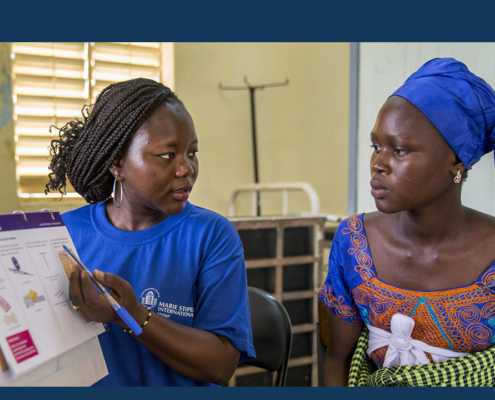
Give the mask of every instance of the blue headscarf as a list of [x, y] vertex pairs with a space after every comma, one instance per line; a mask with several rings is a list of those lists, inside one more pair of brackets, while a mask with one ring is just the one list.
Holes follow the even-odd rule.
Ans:
[[452, 58], [437, 58], [426, 63], [410, 76], [406, 81], [393, 95], [403, 97], [415, 105], [435, 126], [465, 166], [469, 169], [485, 154], [495, 149], [495, 92], [489, 84], [469, 71], [466, 65]]

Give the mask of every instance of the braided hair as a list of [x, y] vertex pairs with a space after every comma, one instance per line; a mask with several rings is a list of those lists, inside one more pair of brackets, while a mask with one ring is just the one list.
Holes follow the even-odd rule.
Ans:
[[49, 149], [52, 157], [49, 166], [51, 171], [45, 193], [58, 190], [62, 195], [66, 193], [67, 177], [77, 193], [78, 193], [89, 203], [96, 203], [107, 199], [111, 196], [114, 178], [109, 170], [113, 162], [119, 153], [126, 145], [137, 130], [159, 105], [171, 101], [183, 104], [170, 89], [162, 84], [149, 79], [138, 78], [109, 85], [98, 96], [91, 110], [89, 106], [85, 106], [82, 111], [83, 121], [77, 120], [69, 122], [59, 130], [59, 138], [52, 140]]

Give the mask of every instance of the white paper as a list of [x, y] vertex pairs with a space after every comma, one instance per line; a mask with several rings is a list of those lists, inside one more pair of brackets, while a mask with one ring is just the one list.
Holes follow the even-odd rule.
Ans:
[[[62, 385], [81, 384], [87, 381], [73, 380], [72, 374], [84, 365], [94, 363], [97, 371], [102, 371], [102, 358], [94, 348], [97, 344], [101, 356], [101, 351], [98, 340], [79, 346], [106, 330], [102, 324], [85, 321], [81, 314], [73, 310], [68, 295], [68, 278], [70, 274], [71, 262], [61, 245], [65, 245], [77, 254], [75, 247], [58, 213], [52, 213], [57, 219], [52, 223], [51, 213], [27, 213], [28, 223], [24, 223], [22, 215], [17, 215], [13, 223], [13, 215], [0, 215], [0, 240], [0, 345], [8, 370], [0, 363], [0, 386], [12, 381], [19, 382], [22, 376], [35, 368], [44, 367], [28, 375], [37, 377], [28, 381], [34, 384], [54, 379]], [[89, 352], [80, 351], [88, 346]], [[61, 361], [66, 367], [58, 368]], [[54, 371], [60, 371], [51, 378]], [[79, 358], [81, 365], [76, 365]], [[15, 230], [18, 224], [21, 229]], [[88, 358], [90, 353], [94, 358]], [[65, 360], [71, 360], [68, 365]]]
[[31, 386], [90, 386], [104, 377], [109, 374], [108, 372], [101, 349], [98, 338], [93, 338], [88, 341], [33, 370], [13, 380], [8, 374], [0, 374], [0, 386], [16, 386], [20, 387]]

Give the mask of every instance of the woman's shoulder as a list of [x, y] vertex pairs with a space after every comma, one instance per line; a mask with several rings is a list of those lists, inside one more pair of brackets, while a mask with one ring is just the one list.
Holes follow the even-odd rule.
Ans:
[[188, 216], [186, 229], [194, 230], [195, 235], [205, 238], [207, 242], [216, 243], [217, 245], [236, 246], [240, 246], [240, 240], [238, 232], [230, 221], [225, 217], [214, 211], [203, 208], [198, 206], [192, 205], [192, 209]]
[[495, 246], [495, 217], [481, 212], [476, 210], [467, 208], [466, 211], [468, 231], [470, 237], [477, 243], [483, 243], [487, 246], [491, 245]]
[[398, 218], [398, 214], [386, 214], [378, 211], [374, 211], [376, 212], [365, 213], [362, 218], [363, 224], [363, 229], [366, 233], [366, 237], [373, 237], [378, 239], [378, 241], [389, 240], [388, 233], [393, 231], [393, 227], [397, 222]]
[[338, 247], [342, 249], [347, 254], [347, 248], [352, 245], [352, 242], [359, 238], [360, 241], [366, 241], [366, 234], [364, 228], [363, 222], [363, 218], [364, 214], [356, 214], [348, 217], [342, 220], [337, 228], [333, 239], [334, 245], [333, 247]]
[[[193, 232], [198, 241], [203, 244], [205, 259], [205, 264], [206, 268], [222, 264], [225, 260], [230, 260], [235, 258], [243, 260], [243, 247], [238, 232], [227, 218], [214, 211], [193, 205], [187, 219], [187, 227], [183, 228]], [[244, 268], [243, 263], [238, 264]]]
[[377, 211], [373, 212], [367, 213], [362, 214], [362, 218], [365, 229], [370, 228], [376, 229], [382, 228], [388, 224], [396, 221], [397, 214], [387, 214]]
[[192, 221], [196, 221], [202, 224], [207, 224], [211, 227], [214, 227], [218, 229], [226, 229], [228, 230], [235, 229], [230, 221], [224, 216], [214, 211], [207, 209], [194, 205], [192, 205], [192, 209], [189, 215]]
[[91, 216], [92, 211], [98, 204], [91, 204], [66, 212], [61, 215], [67, 229], [78, 250], [81, 250], [81, 246], [87, 241], [86, 239], [92, 235], [95, 231]]
[[71, 224], [77, 224], [83, 221], [90, 219], [91, 210], [97, 205], [95, 204], [89, 204], [70, 211], [65, 212], [61, 215], [63, 220], [66, 225]]
[[495, 217], [491, 215], [466, 207], [466, 213], [469, 221], [477, 225], [486, 229], [493, 230], [495, 233]]
[[348, 291], [374, 276], [371, 256], [369, 252], [368, 240], [364, 229], [363, 218], [366, 214], [358, 214], [350, 216], [342, 221], [336, 231], [333, 241], [329, 259], [329, 268], [328, 279], [332, 280], [333, 289], [339, 291], [337, 287], [344, 285]]
[[369, 213], [364, 213], [352, 215], [344, 219], [339, 225], [336, 231], [336, 237], [339, 238], [345, 237], [351, 233], [359, 233], [365, 236], [369, 235], [369, 231], [381, 231], [391, 220], [389, 215], [378, 212], [373, 212]]

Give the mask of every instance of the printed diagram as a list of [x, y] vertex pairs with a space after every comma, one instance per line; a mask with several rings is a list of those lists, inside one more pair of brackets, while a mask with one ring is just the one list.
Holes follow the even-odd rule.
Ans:
[[[104, 325], [91, 321], [86, 324], [83, 315], [74, 311], [69, 298], [69, 282], [67, 278], [76, 264], [72, 259], [68, 260], [63, 244], [75, 251], [75, 246], [58, 212], [41, 212], [28, 214], [28, 224], [21, 215], [0, 215], [0, 282], [0, 319], [0, 392], [4, 385], [15, 386], [46, 385], [63, 386], [76, 383], [86, 385], [101, 378], [107, 372], [97, 335], [104, 332]], [[0, 400], [8, 400], [5, 395], [0, 394]], [[91, 374], [85, 374], [86, 370], [91, 370]]]
[[11, 259], [14, 265], [15, 269], [11, 268], [8, 270], [15, 273], [32, 276], [36, 276], [34, 274], [23, 271], [22, 271], [20, 266], [16, 258], [14, 257], [11, 258]]
[[58, 299], [58, 300], [67, 301], [68, 301], [68, 298], [66, 294], [63, 290], [59, 290], [55, 293], [54, 297]]
[[15, 313], [10, 314], [12, 315], [8, 315], [4, 316], [4, 321], [6, 325], [15, 324], [19, 321], [18, 320], [17, 317]]
[[[64, 270], [68, 279], [69, 279], [71, 272], [71, 271], [73, 264], [71, 260], [69, 255], [63, 250], [57, 252], [58, 255]], [[73, 248], [69, 250], [73, 251]]]
[[41, 255], [42, 255], [46, 265], [50, 273], [51, 273], [51, 271], [48, 263], [45, 256], [46, 254], [45, 252], [42, 252], [38, 254]]
[[0, 307], [6, 312], [8, 312], [9, 311], [11, 307], [9, 303], [1, 296], [0, 297]]
[[38, 296], [36, 292], [32, 290], [30, 290], [28, 294], [28, 295], [23, 297], [26, 307], [29, 308], [33, 307], [35, 303], [39, 303], [45, 301], [45, 299], [43, 295]]

